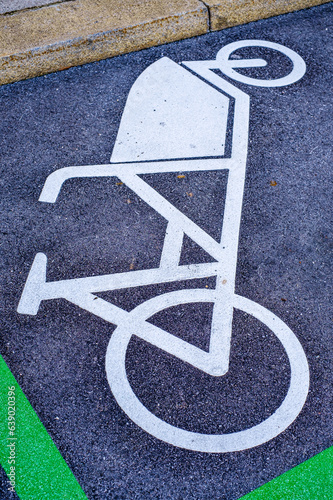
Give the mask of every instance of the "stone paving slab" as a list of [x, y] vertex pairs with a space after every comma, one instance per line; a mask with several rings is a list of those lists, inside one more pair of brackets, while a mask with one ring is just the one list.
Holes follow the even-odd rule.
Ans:
[[[0, 85], [40, 75], [142, 49], [195, 36], [252, 21], [325, 3], [328, 0], [209, 0], [204, 2], [200, 0], [111, 0], [73, 0], [45, 6], [48, 1], [43, 0], [44, 7], [15, 12], [0, 16]], [[17, 0], [17, 7], [21, 9], [25, 2]], [[40, 0], [29, 2], [36, 5]], [[3, 2], [5, 8], [7, 3]]]
[[11, 13], [17, 11], [31, 8], [40, 7], [51, 4], [58, 3], [69, 0], [0, 0], [0, 14]]
[[11, 16], [3, 16], [0, 22], [0, 69], [2, 70], [1, 83], [6, 83], [39, 75], [137, 50], [205, 33], [208, 32], [207, 9], [199, 0], [176, 0], [157, 2], [153, 0], [135, 2], [131, 1], [125, 3], [121, 0], [95, 0], [73, 1], [18, 13]]
[[307, 8], [324, 3], [326, 1], [302, 0], [215, 0], [204, 0], [210, 12], [210, 23], [212, 31], [218, 30], [274, 16]]

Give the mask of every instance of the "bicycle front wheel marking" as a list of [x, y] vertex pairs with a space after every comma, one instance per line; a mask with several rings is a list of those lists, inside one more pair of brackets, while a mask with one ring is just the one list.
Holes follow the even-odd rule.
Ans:
[[[304, 405], [309, 389], [309, 369], [307, 360], [301, 344], [287, 325], [275, 315], [255, 302], [234, 294], [234, 307], [253, 316], [269, 328], [279, 340], [284, 348], [288, 357], [290, 365], [290, 385], [285, 398], [279, 408], [268, 418], [259, 424], [244, 430], [228, 434], [204, 434], [188, 431], [171, 425], [152, 414], [138, 399], [130, 385], [126, 374], [125, 359], [130, 339], [134, 335], [131, 312], [128, 322], [118, 327], [112, 335], [108, 347], [106, 357], [106, 373], [112, 391], [119, 405], [132, 421], [148, 433], [165, 442], [178, 447], [198, 452], [219, 453], [239, 451], [251, 448], [262, 444], [274, 438], [286, 429], [296, 418]], [[142, 304], [132, 311], [137, 320], [140, 316], [140, 309], [142, 309], [142, 322], [168, 306], [177, 292], [171, 292], [150, 300], [148, 308], [146, 303]], [[192, 302], [212, 302], [212, 291], [203, 289]]]

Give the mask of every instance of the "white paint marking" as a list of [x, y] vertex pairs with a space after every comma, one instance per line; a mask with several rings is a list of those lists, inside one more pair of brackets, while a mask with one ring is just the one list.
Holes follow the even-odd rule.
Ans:
[[[203, 434], [184, 430], [173, 426], [165, 422], [154, 415], [141, 403], [133, 391], [128, 381], [125, 368], [125, 358], [128, 345], [133, 334], [143, 338], [143, 323], [134, 323], [139, 319], [143, 320], [163, 309], [183, 302], [185, 293], [171, 292], [171, 293], [156, 297], [145, 303], [137, 307], [128, 317], [128, 321], [116, 329], [111, 338], [108, 346], [106, 358], [106, 370], [109, 383], [113, 393], [118, 403], [124, 411], [138, 426], [159, 439], [175, 446], [199, 452], [220, 453], [239, 451], [254, 447], [264, 443], [275, 437], [285, 430], [296, 418], [304, 405], [309, 387], [309, 367], [302, 347], [294, 334], [280, 319], [263, 307], [243, 297], [234, 295], [233, 300], [234, 307], [254, 316], [271, 330], [282, 344], [288, 357], [291, 371], [291, 377], [289, 389], [285, 398], [281, 405], [271, 416], [261, 423], [251, 428], [228, 434]], [[193, 290], [192, 301], [201, 302], [210, 302], [215, 300], [215, 290]], [[168, 352], [165, 345], [162, 349]], [[180, 357], [176, 352], [175, 356]]]
[[[307, 395], [309, 384], [309, 370], [304, 352], [299, 342], [289, 328], [271, 312], [249, 300], [234, 294], [237, 253], [246, 163], [249, 115], [249, 97], [213, 72], [216, 67], [239, 82], [269, 87], [287, 85], [296, 81], [305, 73], [305, 63], [296, 53], [276, 43], [252, 40], [232, 43], [220, 50], [215, 61], [199, 61], [182, 63], [205, 80], [208, 84], [166, 58], [158, 61], [145, 70], [133, 86], [127, 101], [112, 157], [114, 164], [63, 168], [51, 174], [46, 181], [39, 200], [54, 204], [64, 181], [74, 178], [116, 176], [168, 221], [159, 268], [52, 282], [46, 282], [47, 255], [37, 254], [31, 268], [17, 311], [24, 314], [37, 314], [41, 300], [63, 298], [109, 322], [119, 325], [111, 337], [106, 356], [106, 369], [110, 386], [119, 404], [131, 419], [152, 435], [173, 445], [192, 450], [216, 453], [244, 450], [263, 443], [276, 436], [291, 424], [301, 410]], [[225, 435], [208, 435], [185, 431], [163, 422], [147, 410], [137, 398], [128, 382], [125, 367], [125, 354], [133, 334], [211, 376], [221, 376], [228, 372], [229, 366], [232, 321], [234, 307], [251, 314], [273, 331], [286, 350], [291, 369], [290, 388], [281, 406], [267, 420], [249, 429]], [[138, 174], [160, 172], [223, 170], [229, 171], [221, 240], [217, 242], [140, 178]], [[152, 315], [169, 307], [195, 302], [213, 302], [213, 313], [209, 349], [209, 353], [147, 322]], [[93, 294], [103, 291], [205, 277], [216, 276], [216, 290], [197, 289], [180, 290], [155, 297], [141, 304], [129, 313]], [[268, 64], [262, 59], [229, 60], [230, 54], [239, 48], [250, 46], [267, 47], [281, 52], [293, 61], [293, 72], [282, 78], [268, 81], [249, 78], [236, 72], [234, 68], [260, 67]], [[185, 233], [218, 262], [214, 263], [178, 266]], [[233, 98], [235, 103], [231, 150], [231, 158], [211, 158], [224, 154], [229, 99], [225, 94]], [[206, 158], [186, 160], [172, 159], [192, 157], [192, 153]]]
[[35, 258], [26, 282], [18, 307], [17, 311], [22, 314], [37, 315], [41, 300], [50, 300], [58, 298], [64, 298], [71, 302], [77, 303], [83, 293], [90, 294], [101, 292], [141, 286], [171, 282], [180, 280], [197, 279], [216, 275], [218, 268], [217, 262], [201, 264], [196, 264], [181, 266], [172, 269], [162, 268], [143, 270], [73, 279], [46, 282], [46, 267], [47, 259], [46, 255], [42, 253], [38, 253]]
[[229, 99], [225, 96], [200, 80], [171, 60], [164, 57], [147, 68], [138, 78], [131, 88], [122, 117], [115, 145], [111, 158], [111, 162], [131, 162], [164, 159], [174, 159], [198, 157], [223, 156], [227, 123]]
[[95, 177], [118, 177], [125, 169], [132, 173], [139, 174], [165, 173], [172, 172], [207, 171], [214, 170], [237, 169], [238, 164], [236, 159], [222, 159], [195, 160], [159, 161], [155, 162], [129, 163], [81, 166], [72, 166], [59, 169], [51, 173], [47, 178], [39, 198], [39, 202], [55, 203], [64, 182], [71, 179]]
[[[216, 58], [218, 63], [218, 66], [224, 74], [237, 81], [249, 85], [265, 87], [277, 87], [284, 86], [295, 83], [303, 77], [306, 71], [306, 66], [304, 60], [294, 51], [282, 45], [273, 42], [258, 40], [247, 40], [243, 41], [238, 41], [227, 45], [219, 51]], [[290, 74], [278, 79], [269, 80], [257, 79], [243, 75], [234, 70], [234, 68], [254, 67], [255, 65], [262, 66], [261, 62], [262, 60], [234, 60], [230, 60], [229, 57], [233, 51], [244, 47], [261, 47], [273, 49], [287, 56], [293, 62], [293, 69]]]
[[161, 256], [160, 267], [169, 269], [178, 267], [182, 248], [184, 232], [173, 222], [169, 222], [167, 227]]

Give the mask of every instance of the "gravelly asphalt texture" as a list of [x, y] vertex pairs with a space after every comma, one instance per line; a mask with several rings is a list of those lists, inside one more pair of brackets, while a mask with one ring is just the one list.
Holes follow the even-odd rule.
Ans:
[[[330, 306], [331, 261], [332, 121], [331, 91], [332, 87], [332, 3], [318, 7], [242, 26], [1, 87], [1, 245], [1, 352], [89, 499], [236, 499], [332, 445], [332, 346]], [[299, 417], [286, 431], [268, 443], [247, 451], [223, 454], [205, 454], [179, 449], [153, 438], [130, 421], [117, 404], [108, 385], [105, 372], [105, 353], [114, 326], [61, 299], [42, 303], [37, 316], [19, 315], [16, 310], [35, 253], [44, 252], [48, 257], [48, 280], [54, 280], [150, 268], [159, 264], [166, 221], [115, 178], [75, 180], [65, 184], [55, 206], [37, 202], [47, 174], [64, 166], [108, 163], [129, 90], [144, 68], [165, 55], [175, 61], [213, 59], [222, 45], [241, 39], [271, 40], [293, 49], [305, 59], [308, 69], [302, 80], [288, 87], [266, 89], [235, 84], [251, 96], [250, 137], [235, 292], [261, 304], [286, 322], [301, 342], [310, 365], [311, 383], [308, 399]], [[126, 361], [129, 379], [138, 396], [154, 414], [181, 428], [203, 432], [233, 432], [262, 421], [280, 405], [289, 384], [289, 362], [281, 346], [269, 330], [244, 313], [235, 312], [230, 373], [221, 379], [209, 377], [139, 339], [131, 340]], [[180, 180], [176, 174], [153, 174], [143, 178], [214, 237], [219, 235], [226, 180], [225, 173], [188, 173]], [[210, 304], [179, 306], [155, 315], [152, 321], [200, 347], [207, 349], [211, 308]], [[181, 288], [215, 287], [214, 278], [194, 281], [150, 286], [99, 295], [127, 310], [160, 293]], [[210, 259], [186, 238], [181, 263], [204, 262]], [[282, 56], [275, 59], [274, 71], [286, 72], [289, 64]], [[5, 479], [3, 473], [0, 498], [9, 498]]]

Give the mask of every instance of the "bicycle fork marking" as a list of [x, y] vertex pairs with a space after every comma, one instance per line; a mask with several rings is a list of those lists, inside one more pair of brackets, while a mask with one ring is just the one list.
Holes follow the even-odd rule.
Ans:
[[[201, 137], [207, 126], [207, 122], [216, 120], [216, 109], [228, 114], [228, 99], [218, 91], [182, 67], [166, 58], [159, 60], [142, 73], [131, 89], [120, 126], [111, 161], [123, 160], [109, 165], [70, 167], [55, 171], [46, 180], [39, 201], [54, 203], [64, 181], [71, 178], [115, 176], [168, 221], [159, 268], [52, 282], [46, 282], [47, 257], [43, 253], [36, 254], [17, 311], [23, 314], [37, 314], [41, 300], [63, 298], [118, 326], [112, 335], [106, 354], [106, 368], [109, 384], [119, 404], [131, 419], [152, 435], [171, 444], [196, 451], [217, 452], [234, 451], [249, 448], [265, 442], [282, 432], [298, 415], [306, 399], [309, 383], [308, 364], [301, 345], [289, 328], [276, 316], [254, 302], [234, 294], [238, 241], [245, 173], [249, 115], [249, 96], [210, 70], [218, 67], [235, 79], [235, 67], [265, 66], [264, 60], [229, 60], [229, 54], [241, 46], [265, 46], [284, 53], [292, 60], [294, 67], [286, 82], [291, 83], [303, 76], [305, 69], [302, 59], [290, 50], [271, 42], [249, 41], [231, 44], [220, 51], [216, 61], [202, 61], [183, 63], [192, 71], [234, 99], [235, 105], [231, 146], [231, 158], [216, 157], [216, 152], [224, 154], [224, 137], [218, 152], [218, 140], [214, 140], [211, 152]], [[208, 435], [190, 432], [171, 426], [148, 411], [137, 398], [129, 384], [125, 369], [126, 348], [133, 334], [212, 376], [221, 376], [228, 372], [233, 311], [235, 307], [252, 315], [269, 327], [281, 342], [287, 353], [291, 369], [291, 382], [286, 398], [276, 412], [263, 422], [249, 429], [227, 435]], [[160, 99], [161, 85], [169, 100], [174, 98], [167, 89], [174, 88], [183, 94], [184, 88], [200, 93], [203, 103], [208, 94], [213, 104], [206, 112], [202, 130], [196, 131], [199, 149], [205, 150], [205, 158], [173, 159], [174, 151], [179, 152], [178, 145], [164, 146], [162, 157], [152, 162], [150, 156], [157, 155], [159, 135], [155, 137], [157, 142], [141, 161], [135, 161], [135, 136], [131, 149], [125, 141], [124, 131], [129, 130], [140, 101], [140, 84], [142, 89], [141, 101]], [[221, 240], [217, 242], [140, 178], [138, 174], [167, 172], [217, 170], [228, 170], [228, 179]], [[214, 304], [209, 349], [208, 353], [147, 322], [152, 315], [174, 305], [209, 301]], [[216, 276], [216, 289], [182, 290], [161, 295], [147, 301], [128, 312], [94, 295], [99, 292], [211, 276]], [[179, 265], [184, 233], [200, 246], [217, 261], [206, 264]], [[181, 132], [187, 154], [194, 145], [187, 142], [194, 135]], [[150, 121], [157, 118], [144, 103], [143, 115]], [[170, 109], [161, 110], [167, 127]], [[226, 118], [220, 122], [222, 136], [226, 129]], [[133, 124], [132, 136], [140, 134]], [[196, 105], [200, 113], [204, 108], [199, 101]], [[288, 84], [279, 79], [277, 85]]]

